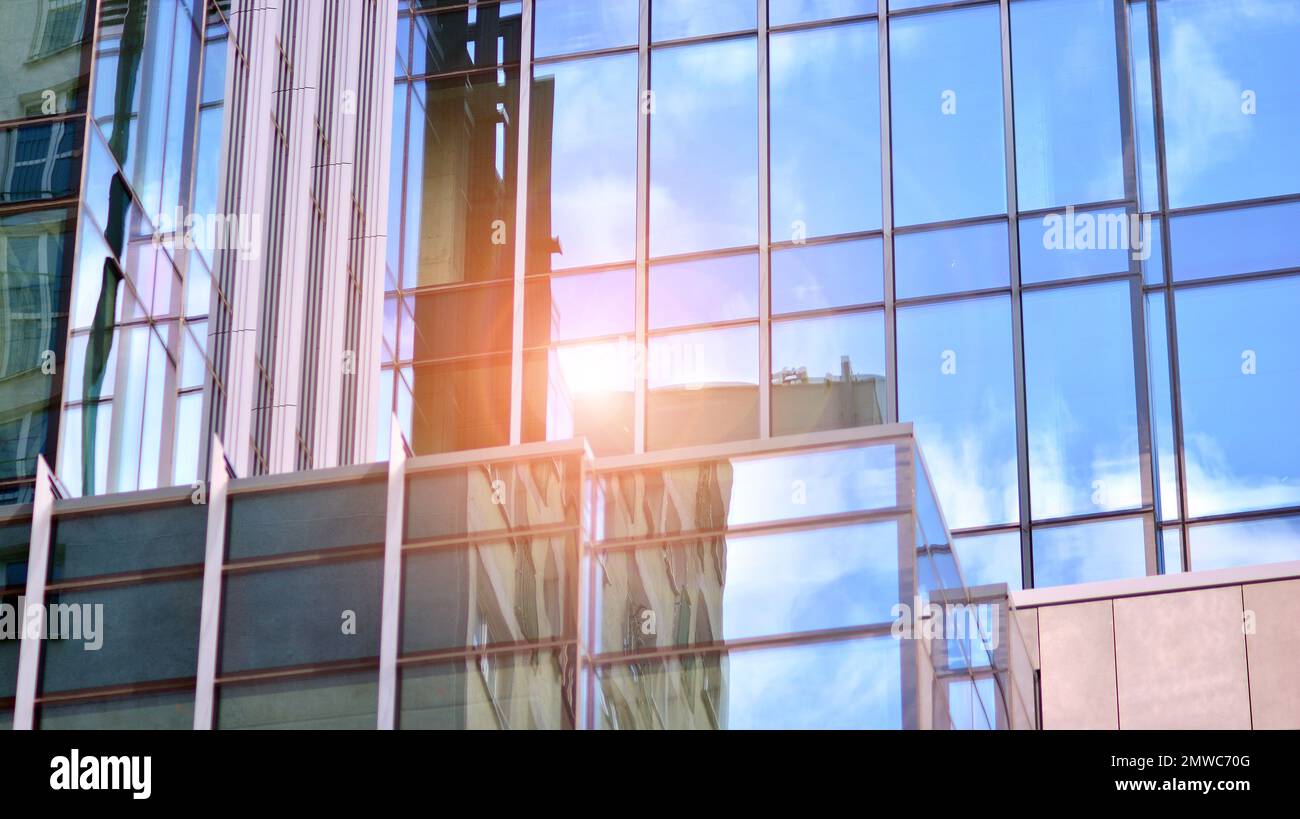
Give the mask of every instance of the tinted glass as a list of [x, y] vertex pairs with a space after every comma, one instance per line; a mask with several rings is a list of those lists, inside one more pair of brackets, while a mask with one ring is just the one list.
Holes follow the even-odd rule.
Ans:
[[510, 393], [510, 358], [507, 354], [415, 366], [413, 370], [412, 397], [415, 405], [410, 422], [408, 440], [417, 455], [504, 445], [509, 441]]
[[1013, 591], [1022, 588], [1021, 552], [1020, 535], [1014, 531], [975, 536], [954, 538], [953, 543], [960, 565], [963, 579], [968, 587], [1004, 583]]
[[955, 529], [1015, 522], [1019, 517], [1010, 300], [1004, 296], [975, 300], [932, 304], [898, 309], [899, 419], [914, 422], [917, 439], [932, 478], [948, 526]]
[[883, 302], [883, 274], [882, 241], [878, 238], [775, 248], [771, 253], [771, 309], [774, 314], [798, 312], [836, 307], [878, 303]]
[[498, 4], [483, 3], [437, 14], [412, 17], [413, 44], [411, 74], [415, 75], [472, 70], [519, 63], [520, 57], [522, 5], [518, 2], [505, 2]]
[[769, 24], [773, 26], [826, 19], [873, 13], [877, 8], [876, 0], [769, 0]]
[[1027, 217], [1020, 221], [1020, 257], [1022, 282], [1027, 283], [1128, 273], [1135, 263], [1150, 258], [1154, 247], [1153, 235], [1159, 228], [1158, 224], [1127, 213], [1123, 208], [1091, 211], [1067, 209], [1040, 217]]
[[59, 198], [71, 195], [76, 189], [80, 168], [80, 159], [83, 134], [80, 120], [44, 123], [0, 130], [0, 204]]
[[1295, 355], [1300, 348], [1300, 328], [1296, 322], [1296, 308], [1300, 303], [1300, 278], [1287, 278], [1182, 290], [1175, 297], [1189, 516], [1202, 516], [1300, 504], [1300, 437], [1295, 432], [1296, 407], [1300, 400], [1300, 366]]
[[40, 705], [37, 711], [38, 728], [44, 730], [193, 730], [194, 690], [176, 692], [137, 695], [107, 700]]
[[715, 330], [678, 333], [649, 338], [647, 357], [647, 446], [654, 449], [754, 438], [758, 436], [759, 371], [758, 366], [758, 326], [752, 325]]
[[1141, 506], [1141, 493], [1129, 285], [1121, 281], [1023, 294], [1026, 386], [1032, 512], [1037, 519]]
[[220, 686], [217, 692], [216, 728], [220, 729], [335, 730], [358, 730], [375, 729], [377, 722], [378, 684], [375, 670]]
[[651, 11], [651, 37], [656, 41], [668, 40], [755, 28], [757, 24], [757, 6], [753, 0], [712, 0], [708, 3], [700, 3], [696, 0], [652, 0]]
[[895, 224], [907, 225], [1002, 213], [1006, 211], [1006, 197], [999, 14], [997, 6], [981, 6], [899, 18], [890, 22], [891, 106]]
[[1005, 221], [938, 230], [899, 234], [894, 237], [896, 294], [900, 299], [1009, 286], [1009, 243]]
[[[656, 50], [651, 57], [653, 104], [650, 141], [649, 252], [656, 257], [719, 248], [752, 246], [757, 243], [758, 214], [757, 209], [757, 47], [752, 37], [700, 45]], [[755, 4], [746, 2], [752, 13]]]
[[648, 322], [650, 329], [657, 329], [758, 317], [758, 257], [751, 254], [652, 265], [649, 274]]
[[772, 323], [772, 422], [774, 435], [876, 424], [883, 422], [885, 378], [884, 323], [883, 313], [874, 311], [777, 322]]
[[879, 228], [881, 223], [878, 40], [875, 22], [775, 34], [770, 38], [771, 200], [772, 237], [779, 241], [847, 233]]
[[51, 544], [50, 577], [52, 581], [204, 563], [207, 516], [207, 506], [187, 503], [183, 505], [78, 516], [57, 519]]
[[588, 0], [537, 0], [535, 7], [534, 55], [540, 58], [554, 55], [633, 45], [637, 43], [638, 25], [638, 0], [604, 0], [598, 4], [593, 4]]
[[600, 455], [631, 452], [633, 445], [633, 408], [636, 366], [635, 346], [629, 337], [616, 341], [562, 346], [548, 350], [525, 352], [523, 441], [565, 440], [585, 435], [594, 453]]
[[1300, 202], [1261, 207], [1237, 208], [1217, 212], [1186, 215], [1170, 218], [1170, 234], [1173, 253], [1173, 274], [1176, 281], [1280, 270], [1300, 266], [1300, 232], [1294, 228], [1300, 221]]
[[433, 730], [558, 730], [572, 727], [571, 707], [566, 696], [566, 684], [571, 678], [567, 657], [559, 652], [532, 652], [518, 655], [501, 654], [490, 655], [479, 660], [458, 660], [439, 664], [402, 666], [399, 670], [399, 728]]
[[383, 543], [387, 508], [386, 484], [382, 481], [369, 481], [364, 483], [324, 484], [309, 489], [236, 495], [231, 499], [228, 521], [228, 558], [232, 560], [270, 555]]
[[1034, 529], [1033, 537], [1034, 583], [1038, 587], [1108, 580], [1142, 576], [1146, 574], [1143, 518], [1123, 518], [1068, 526]]
[[1246, 565], [1284, 562], [1300, 560], [1300, 517], [1293, 516], [1223, 523], [1187, 528], [1191, 558], [1191, 569], [1197, 571]]
[[444, 470], [413, 472], [408, 479], [407, 521], [405, 539], [410, 542], [474, 533], [518, 531], [534, 526], [578, 525], [577, 499], [579, 467], [575, 458], [564, 458], [541, 458], [518, 463], [486, 464]]

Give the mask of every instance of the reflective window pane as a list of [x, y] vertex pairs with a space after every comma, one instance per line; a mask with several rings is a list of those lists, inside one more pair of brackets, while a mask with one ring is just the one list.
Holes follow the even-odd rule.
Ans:
[[1139, 197], [1142, 211], [1153, 211], [1160, 209], [1161, 195], [1159, 187], [1152, 63], [1150, 45], [1149, 0], [1137, 0], [1129, 4], [1129, 41], [1135, 125]]
[[1018, 207], [1025, 210], [1121, 199], [1125, 193], [1115, 26], [1114, 0], [1019, 0], [1011, 4], [1011, 19], [1018, 199]]
[[707, 3], [701, 3], [696, 0], [652, 0], [651, 11], [651, 32], [653, 41], [662, 41], [749, 29], [757, 27], [757, 4], [752, 0], [711, 0]]
[[1236, 208], [1215, 212], [1177, 216], [1170, 219], [1170, 238], [1173, 254], [1173, 276], [1176, 281], [1273, 271], [1300, 266], [1300, 232], [1294, 228], [1300, 221], [1300, 202], [1249, 208]]
[[769, 24], [773, 26], [874, 13], [877, 9], [877, 0], [769, 0]]
[[637, 55], [625, 54], [539, 66], [534, 69], [529, 169], [528, 275], [539, 275], [560, 269], [632, 261], [635, 257], [637, 114]]
[[1121, 208], [1079, 212], [1068, 206], [1062, 211], [1021, 219], [1019, 224], [1021, 280], [1027, 284], [1049, 281], [1128, 273], [1135, 263], [1151, 259], [1155, 246], [1154, 236], [1160, 225], [1149, 218], [1127, 213]]
[[232, 560], [328, 549], [380, 544], [384, 542], [387, 500], [385, 481], [372, 481], [360, 483], [323, 484], [306, 489], [238, 494], [231, 498], [227, 525], [228, 559]]
[[264, 730], [372, 730], [377, 726], [378, 671], [359, 671], [348, 673], [278, 679], [261, 682], [220, 685], [217, 690], [216, 727], [221, 730], [251, 729]]
[[771, 221], [773, 238], [779, 241], [849, 233], [881, 227], [879, 91], [876, 23], [845, 25], [772, 35], [770, 40], [771, 150]]
[[635, 45], [638, 33], [638, 0], [605, 0], [595, 5], [588, 0], [535, 0], [535, 17], [534, 56], [540, 58], [556, 55]]
[[1286, 278], [1180, 290], [1175, 297], [1189, 516], [1195, 517], [1300, 504], [1300, 437], [1296, 433], [1296, 408], [1300, 401], [1300, 365], [1297, 361], [1300, 339], [1296, 308], [1300, 301], [1300, 278]]
[[60, 198], [71, 195], [77, 188], [83, 137], [81, 120], [68, 120], [0, 129], [0, 204]]
[[413, 301], [414, 332], [412, 340], [403, 339], [403, 345], [412, 347], [414, 360], [423, 361], [510, 350], [512, 341], [513, 303], [513, 282], [495, 283], [422, 292], [407, 301]]
[[570, 679], [569, 662], [561, 651], [544, 651], [521, 654], [496, 654], [473, 660], [460, 659], [438, 664], [403, 665], [399, 669], [399, 701], [398, 728], [406, 730], [560, 730], [572, 728], [571, 706], [566, 695], [566, 682]]
[[615, 341], [570, 345], [525, 353], [523, 438], [524, 442], [565, 440], [585, 436], [595, 455], [623, 454], [633, 450], [635, 346], [631, 337]]
[[554, 342], [631, 333], [635, 331], [635, 269], [622, 268], [613, 270], [530, 279], [526, 284], [524, 340], [525, 347], [540, 347]]
[[207, 519], [207, 507], [187, 502], [183, 505], [139, 509], [57, 518], [51, 542], [50, 579], [56, 581], [204, 563]]
[[192, 688], [183, 691], [136, 695], [105, 700], [43, 704], [37, 707], [37, 727], [41, 730], [192, 730], [194, 723], [193, 713], [195, 696]]
[[995, 297], [975, 300], [937, 303], [898, 309], [899, 419], [913, 422], [918, 443], [931, 475], [946, 522], [953, 529], [1011, 523], [1019, 520], [1011, 307], [1008, 297]]
[[1300, 560], [1300, 517], [1291, 516], [1231, 522], [1189, 527], [1188, 534], [1192, 570], [1198, 571], [1247, 565], [1286, 562]]
[[758, 257], [752, 254], [653, 264], [649, 272], [648, 323], [651, 330], [758, 317]]
[[1018, 590], [1022, 587], [1021, 548], [1019, 531], [1011, 531], [982, 535], [954, 538], [953, 543], [960, 564], [963, 579], [968, 587], [1004, 583], [1012, 590]]
[[1006, 195], [999, 12], [997, 6], [980, 6], [905, 17], [890, 21], [891, 107], [895, 225], [908, 225], [1003, 213], [1006, 209]]
[[1159, 40], [1170, 207], [1182, 207], [1300, 192], [1300, 152], [1295, 151], [1295, 134], [1300, 131], [1300, 86], [1293, 81], [1300, 73], [1300, 52], [1294, 45], [1300, 38], [1300, 8], [1291, 0], [1161, 0], [1157, 3]]
[[772, 249], [771, 255], [771, 307], [773, 314], [791, 313], [829, 308], [879, 303], [883, 301], [883, 271], [882, 240], [877, 238], [859, 240], [791, 246]]
[[78, 110], [84, 106], [84, 89], [87, 79], [82, 73], [83, 47], [92, 40], [93, 25], [84, 25], [85, 3], [40, 4], [48, 7], [42, 10], [36, 2], [0, 2], [0, 75], [6, 79], [0, 89], [0, 121], [38, 116], [48, 112], [42, 109], [45, 90], [55, 91], [55, 113], [65, 113]]
[[1160, 520], [1178, 520], [1180, 509], [1173, 409], [1165, 295], [1158, 292], [1146, 295], [1146, 320], [1148, 371], [1148, 387], [1150, 394], [1153, 446], [1156, 456], [1156, 470], [1158, 474], [1156, 511]]
[[418, 15], [411, 18], [414, 38], [411, 69], [413, 75], [444, 73], [497, 67], [501, 65], [518, 64], [520, 57], [522, 6], [520, 2], [478, 4], [430, 15]]
[[776, 322], [772, 323], [772, 434], [784, 434], [869, 425], [883, 423], [885, 383], [884, 319], [882, 312], [873, 311]]
[[[650, 134], [649, 251], [655, 257], [721, 248], [757, 245], [758, 211], [757, 52], [754, 38], [656, 50], [651, 57], [653, 104]], [[702, 8], [691, 1], [691, 9]], [[755, 4], [746, 2], [752, 13]]]
[[516, 463], [486, 464], [433, 471], [419, 471], [408, 478], [408, 491], [411, 502], [407, 504], [405, 541], [412, 542], [469, 534], [521, 532], [531, 527], [577, 526], [578, 462], [574, 457], [540, 458]]
[[758, 367], [758, 326], [752, 325], [715, 330], [678, 333], [650, 338], [647, 353], [647, 448], [659, 449], [758, 437], [759, 372]]
[[1123, 281], [1024, 293], [1023, 310], [1031, 501], [1034, 519], [1039, 519], [1137, 507], [1142, 503], [1135, 387], [1132, 325], [1129, 285]]
[[900, 298], [909, 298], [1002, 287], [1009, 287], [1009, 243], [1005, 221], [929, 231], [896, 234], [894, 238], [896, 295]]
[[1033, 536], [1034, 585], [1042, 587], [1144, 576], [1146, 573], [1144, 535], [1145, 524], [1143, 518], [1122, 518], [1067, 526], [1034, 528]]
[[1162, 529], [1160, 533], [1161, 539], [1162, 573], [1167, 574], [1179, 573], [1185, 570], [1183, 563], [1182, 546], [1182, 537], [1180, 528], [1173, 526]]

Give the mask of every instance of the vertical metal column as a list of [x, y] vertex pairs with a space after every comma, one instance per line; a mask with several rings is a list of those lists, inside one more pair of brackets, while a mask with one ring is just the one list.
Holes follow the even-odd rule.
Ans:
[[55, 495], [51, 470], [43, 455], [38, 455], [30, 529], [26, 586], [19, 617], [20, 641], [13, 723], [13, 730], [32, 730], [35, 726], [35, 703], [45, 625], [45, 589], [48, 572], [53, 510]]
[[770, 153], [771, 149], [769, 55], [769, 21], [767, 3], [759, 0], [758, 7], [757, 77], [758, 81], [758, 175], [759, 247], [759, 313], [760, 335], [759, 358], [759, 438], [767, 438], [771, 436], [772, 423], [771, 278], [771, 226]]
[[398, 420], [394, 417], [390, 424], [390, 451], [389, 455], [385, 537], [383, 563], [383, 589], [382, 594], [377, 729], [392, 730], [396, 728], [397, 687], [397, 665], [401, 602], [402, 558], [401, 554], [405, 515], [405, 480], [407, 455]]
[[636, 206], [635, 334], [633, 351], [634, 359], [634, 453], [644, 453], [646, 448], [648, 352], [647, 337], [648, 240], [649, 218], [649, 153], [651, 94], [650, 83], [650, 0], [640, 0], [638, 35], [638, 92]]
[[897, 350], [896, 290], [894, 276], [892, 162], [892, 137], [890, 59], [888, 16], [882, 7], [878, 16], [878, 61], [880, 112], [882, 216], [883, 283], [886, 366], [886, 394], [883, 422], [892, 423], [899, 421]]
[[209, 730], [214, 727], [215, 703], [215, 681], [221, 618], [221, 603], [226, 532], [226, 512], [229, 480], [223, 442], [215, 435], [211, 445], [212, 456], [207, 500], [208, 506], [205, 557], [202, 589], [200, 627], [194, 717], [194, 730]]

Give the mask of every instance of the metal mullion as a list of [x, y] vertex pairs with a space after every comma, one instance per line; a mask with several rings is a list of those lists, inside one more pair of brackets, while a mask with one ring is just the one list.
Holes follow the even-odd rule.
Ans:
[[651, 91], [650, 54], [650, 0], [640, 0], [638, 15], [638, 53], [636, 209], [635, 267], [634, 396], [633, 453], [646, 452], [647, 402], [648, 398], [647, 379], [648, 266], [649, 196], [650, 159], [649, 155]]
[[529, 198], [529, 152], [530, 148], [533, 32], [534, 0], [523, 0], [521, 20], [521, 50], [519, 74], [519, 121], [517, 127], [516, 199], [513, 292], [512, 338], [510, 372], [511, 385], [509, 443], [515, 445], [522, 443], [523, 403], [523, 351], [525, 306], [524, 302], [527, 255], [527, 226]]
[[1152, 513], [1153, 508], [1150, 504], [1142, 506], [1116, 510], [1063, 516], [1038, 520], [1034, 522], [1034, 527], [1038, 529], [1049, 528], [1057, 528], [1083, 524], [1125, 519], [1135, 519]]
[[[43, 634], [46, 626], [46, 587], [53, 531], [53, 508], [56, 495], [52, 472], [44, 456], [38, 455], [29, 537], [28, 563], [24, 599], [26, 610], [20, 616], [21, 628], [12, 724], [13, 730], [32, 730], [35, 726], [35, 703], [37, 698]], [[28, 623], [26, 615], [35, 606], [36, 615], [32, 623]], [[28, 635], [29, 628], [33, 623], [38, 630], [34, 638]]]
[[772, 250], [781, 250], [812, 246], [821, 246], [854, 242], [863, 240], [883, 238], [883, 232], [880, 228], [863, 231], [856, 231], [848, 233], [808, 237], [799, 242], [792, 240], [773, 240], [768, 243]]
[[896, 226], [892, 229], [895, 235], [905, 235], [935, 232], [956, 228], [995, 224], [1009, 220], [1007, 214], [983, 215], [957, 218], [917, 224]]
[[655, 50], [741, 39], [756, 36], [760, 29], [745, 29], [657, 41], [652, 44]]
[[882, 267], [884, 307], [886, 391], [883, 421], [890, 424], [899, 420], [896, 294], [894, 254], [894, 234], [892, 168], [892, 103], [888, 15], [881, 15], [877, 21], [878, 73], [880, 105], [879, 110], [881, 147]]
[[896, 298], [895, 303], [896, 307], [909, 307], [976, 300], [1011, 295], [1011, 289], [1009, 285], [1003, 287], [989, 288], [904, 298]]
[[748, 326], [759, 326], [759, 317], [749, 317], [740, 319], [733, 319], [652, 329], [647, 331], [647, 338], [660, 338], [692, 333], [731, 329]]
[[[782, 33], [832, 27], [835, 26], [874, 21], [884, 16], [874, 12], [867, 14], [859, 14], [822, 19], [818, 19], [775, 25], [768, 24], [767, 28], [770, 33]], [[881, 5], [886, 0], [880, 0]]]
[[383, 558], [383, 582], [381, 596], [381, 636], [378, 683], [377, 729], [391, 730], [396, 728], [398, 693], [397, 670], [397, 658], [400, 651], [400, 632], [402, 580], [402, 542], [404, 534], [406, 489], [406, 450], [395, 414], [390, 421], [390, 444], [387, 485], [386, 522]]
[[1300, 516], [1300, 504], [1291, 506], [1252, 510], [1244, 512], [1222, 513], [1188, 518], [1185, 522], [1188, 527], [1192, 527], [1220, 523], [1245, 522], [1260, 520], [1288, 518]]
[[948, 2], [936, 2], [922, 7], [893, 10], [888, 11], [891, 18], [901, 18], [968, 7], [986, 5], [993, 5], [1000, 0], [948, 0]]
[[884, 302], [872, 302], [870, 303], [856, 304], [825, 308], [819, 308], [787, 313], [779, 313], [772, 317], [772, 324], [811, 319], [833, 317], [837, 316], [875, 313], [884, 311], [886, 306]]
[[1300, 193], [1295, 193], [1256, 198], [1174, 208], [1165, 207], [1162, 212], [1175, 217], [1213, 213], [1267, 206], [1300, 203]]
[[1235, 283], [1259, 281], [1291, 277], [1300, 274], [1300, 267], [1291, 267], [1245, 274], [1217, 276], [1195, 279], [1172, 283], [1169, 288], [1174, 292], [1210, 286]]
[[1059, 289], [1067, 289], [1076, 286], [1101, 283], [1129, 282], [1134, 274], [1130, 272], [1120, 272], [1101, 275], [1084, 276], [1027, 283], [1023, 283], [1020, 287], [1021, 292], [1032, 292]]
[[633, 45], [614, 46], [533, 58], [533, 67], [554, 65], [556, 64], [603, 57], [628, 54], [636, 54], [639, 46]]
[[768, 2], [760, 0], [758, 7], [757, 65], [758, 119], [757, 126], [758, 148], [759, 327], [759, 438], [771, 437], [772, 422], [771, 272], [771, 142], [769, 60], [770, 46], [768, 28]]
[[1029, 450], [1021, 272], [1020, 267], [1018, 201], [1011, 39], [1010, 0], [999, 0], [1002, 67], [1002, 89], [1004, 104], [1004, 161], [1007, 185], [1009, 271], [1011, 280], [1012, 346], [1016, 420], [1019, 529], [1021, 538], [1022, 588], [1033, 588], [1032, 514], [1028, 455]]
[[[1081, 212], [1129, 207], [1141, 212], [1140, 204], [1137, 195], [1135, 166], [1133, 166], [1133, 189], [1127, 190], [1124, 198], [1067, 205], [1073, 212]], [[1059, 215], [1063, 209], [1059, 205], [1018, 212], [1019, 219], [1028, 219], [1051, 215]], [[1128, 154], [1129, 148], [1124, 146], [1125, 187], [1128, 189], [1131, 158]], [[1121, 132], [1126, 133], [1126, 121], [1131, 122], [1131, 114], [1126, 114], [1123, 107], [1125, 103], [1121, 99]], [[1121, 77], [1120, 83], [1125, 84], [1125, 79]]]

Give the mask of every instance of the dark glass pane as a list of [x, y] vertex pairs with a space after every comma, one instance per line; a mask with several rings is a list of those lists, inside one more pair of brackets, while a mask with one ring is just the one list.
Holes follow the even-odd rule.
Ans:
[[874, 238], [861, 240], [793, 246], [774, 249], [771, 254], [771, 285], [772, 313], [777, 314], [883, 302], [883, 272], [882, 239]]
[[114, 699], [40, 705], [37, 712], [38, 728], [42, 730], [193, 730], [194, 690], [137, 695]]
[[1032, 515], [1038, 519], [1138, 507], [1142, 503], [1135, 389], [1132, 318], [1129, 285], [1123, 281], [1024, 293], [1023, 310]]
[[1148, 259], [1152, 254], [1154, 242], [1151, 237], [1159, 228], [1158, 224], [1119, 208], [1093, 211], [1076, 211], [1067, 207], [1063, 212], [1021, 219], [1020, 224], [1020, 257], [1022, 282], [1027, 283], [1128, 273], [1136, 262]]
[[1300, 328], [1296, 321], [1300, 295], [1300, 278], [1286, 278], [1180, 290], [1175, 297], [1189, 516], [1196, 517], [1300, 504], [1300, 435], [1296, 434], [1296, 408], [1300, 403], [1300, 367], [1296, 355], [1300, 347]]
[[653, 264], [649, 272], [648, 323], [651, 330], [753, 318], [758, 317], [758, 257], [752, 254]]
[[513, 282], [500, 282], [471, 287], [464, 287], [420, 293], [413, 298], [414, 327], [413, 356], [418, 362], [458, 356], [507, 351], [511, 348], [513, 308]]
[[1300, 560], [1300, 517], [1291, 516], [1240, 521], [1189, 527], [1188, 533], [1192, 570], [1198, 571], [1247, 565], [1286, 562]]
[[877, 424], [883, 421], [885, 380], [884, 321], [882, 313], [874, 311], [777, 322], [772, 325], [772, 424], [774, 435]]
[[0, 129], [0, 203], [12, 203], [65, 197], [73, 194], [77, 188], [83, 137], [81, 119]]
[[986, 5], [899, 18], [890, 22], [891, 106], [895, 224], [908, 225], [1003, 213], [1006, 209], [1006, 195], [999, 10], [996, 6]]
[[411, 75], [435, 74], [497, 67], [503, 65], [517, 65], [520, 60], [521, 35], [521, 5], [518, 1], [499, 4], [482, 4], [429, 15], [418, 15], [411, 18], [414, 36]]
[[1009, 243], [1005, 221], [913, 233], [896, 234], [894, 238], [896, 295], [901, 299], [992, 288], [1009, 287]]
[[637, 652], [676, 646], [695, 645], [892, 622], [891, 608], [899, 602], [898, 527], [892, 520], [858, 525], [752, 536], [713, 536], [668, 545], [604, 552], [596, 564], [599, 604], [596, 652]]
[[873, 13], [877, 10], [877, 0], [769, 0], [769, 24], [773, 26]]
[[414, 473], [409, 476], [405, 540], [409, 542], [491, 532], [522, 531], [534, 526], [578, 525], [578, 484], [580, 468], [576, 458], [542, 458], [518, 463], [482, 464], [473, 467]]
[[749, 29], [757, 27], [757, 8], [754, 0], [711, 0], [707, 3], [700, 3], [696, 0], [651, 0], [651, 33], [654, 41], [668, 40]]
[[406, 287], [504, 279], [513, 277], [518, 143], [519, 92], [518, 69], [428, 80], [413, 86], [410, 133], [407, 146], [405, 222], [403, 244], [403, 282]]
[[86, 3], [39, 3], [31, 1], [0, 3], [0, 75], [6, 79], [0, 87], [0, 121], [76, 111], [84, 106], [83, 92], [87, 81], [81, 70], [84, 49], [88, 48], [93, 34], [93, 20], [86, 24]]
[[535, 25], [534, 56], [538, 58], [577, 52], [636, 45], [638, 36], [638, 0], [603, 0], [598, 4], [593, 4], [588, 0], [535, 0]]
[[[378, 656], [379, 646], [382, 565], [379, 557], [228, 574], [224, 578], [221, 639], [221, 672], [226, 673], [287, 666], [310, 665]], [[272, 619], [267, 612], [279, 613]]]
[[899, 640], [884, 638], [839, 642], [828, 642], [717, 654], [701, 654], [598, 668], [597, 678], [596, 728], [621, 730], [655, 728], [680, 729], [900, 729], [903, 712]]
[[404, 556], [401, 634], [402, 653], [549, 640], [573, 635], [572, 611], [576, 610], [572, 572], [576, 562], [576, 536], [522, 537], [513, 540], [410, 552]]
[[1173, 274], [1176, 281], [1263, 272], [1300, 267], [1300, 232], [1294, 228], [1300, 221], [1300, 203], [1287, 203], [1278, 205], [1232, 209], [1216, 212], [1177, 216], [1170, 219], [1170, 235], [1173, 254]]
[[546, 346], [554, 342], [633, 333], [635, 329], [635, 269], [621, 268], [613, 270], [531, 279], [526, 284], [524, 343], [526, 347]]
[[415, 366], [413, 392], [415, 410], [411, 426], [410, 445], [417, 455], [504, 445], [508, 443], [510, 407], [510, 357], [506, 354]]
[[1007, 297], [937, 303], [898, 309], [899, 419], [913, 422], [917, 439], [934, 484], [947, 525], [953, 529], [1011, 523], [1019, 519], [1011, 306]]
[[377, 727], [378, 687], [376, 671], [359, 671], [348, 673], [283, 679], [252, 683], [223, 685], [218, 688], [216, 727], [221, 730], [251, 729], [302, 730], [373, 730]]
[[1180, 207], [1300, 192], [1300, 152], [1295, 151], [1295, 135], [1300, 127], [1300, 87], [1293, 79], [1300, 75], [1300, 52], [1294, 45], [1300, 38], [1300, 14], [1293, 0], [1178, 0], [1157, 2], [1165, 134], [1168, 160], [1169, 206]]
[[[196, 674], [202, 582], [200, 577], [47, 594], [47, 606], [64, 606], [59, 617], [69, 636], [75, 636], [79, 618], [81, 639], [49, 639], [42, 644], [42, 691], [48, 693], [192, 677]], [[52, 628], [55, 615], [52, 608], [47, 615], [47, 628]], [[99, 649], [86, 649], [99, 643]]]
[[1136, 577], [1146, 575], [1144, 531], [1147, 525], [1142, 518], [1125, 518], [1065, 526], [1033, 529], [1034, 585], [1042, 587]]
[[56, 518], [51, 546], [50, 579], [55, 581], [204, 563], [208, 507], [187, 502], [182, 505], [118, 511], [61, 518]]
[[595, 455], [625, 454], [633, 449], [635, 346], [629, 337], [615, 341], [564, 346], [525, 353], [523, 440], [527, 442], [545, 440], [556, 441], [585, 436]]
[[1120, 199], [1125, 195], [1115, 24], [1115, 3], [1111, 0], [1020, 0], [1011, 4], [1011, 17], [1018, 200], [1021, 211]]
[[553, 270], [632, 261], [635, 257], [637, 114], [637, 58], [635, 53], [536, 66], [532, 85], [529, 172], [528, 275], [543, 275]]
[[[652, 104], [650, 143], [649, 250], [652, 258], [720, 248], [747, 247], [757, 244], [758, 214], [756, 205], [758, 177], [757, 52], [754, 38], [741, 39], [659, 50], [652, 53]], [[746, 2], [752, 14], [755, 4]]]
[[1021, 555], [1020, 535], [1017, 531], [954, 538], [953, 543], [960, 565], [963, 579], [968, 587], [1004, 583], [1012, 590], [1019, 590], [1022, 586]]
[[14, 523], [0, 526], [0, 580], [0, 588], [20, 588], [25, 586], [27, 561], [30, 541], [30, 526], [26, 523]]
[[773, 238], [780, 241], [864, 231], [881, 227], [881, 208], [878, 39], [875, 22], [775, 34], [770, 40], [771, 92], [771, 221]]
[[296, 490], [242, 494], [231, 497], [228, 518], [228, 559], [232, 560], [384, 543], [388, 486], [384, 481], [368, 481], [361, 483], [327, 484]]
[[656, 449], [754, 438], [758, 436], [759, 375], [758, 368], [758, 327], [750, 325], [717, 330], [690, 332], [652, 337], [648, 345], [647, 448]]
[[460, 730], [465, 729], [488, 730], [571, 729], [573, 705], [566, 697], [566, 689], [571, 690], [572, 660], [560, 652], [536, 652], [516, 655], [500, 654], [433, 665], [408, 665], [399, 669], [399, 728], [405, 729]]

